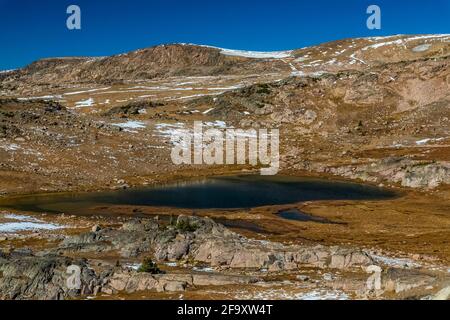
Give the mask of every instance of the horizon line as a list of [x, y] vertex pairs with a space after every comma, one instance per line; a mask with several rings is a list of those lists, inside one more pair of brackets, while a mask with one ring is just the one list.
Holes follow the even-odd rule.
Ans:
[[405, 36], [427, 36], [425, 35], [434, 36], [450, 36], [450, 34], [442, 33], [404, 33], [400, 34], [395, 34], [379, 36], [355, 37], [348, 37], [322, 42], [320, 42], [307, 46], [290, 49], [264, 51], [233, 48], [227, 48], [206, 44], [201, 44], [178, 42], [170, 42], [157, 44], [146, 47], [142, 47], [110, 55], [88, 56], [52, 56], [40, 58], [22, 66], [17, 68], [0, 70], [0, 73], [6, 73], [22, 69], [36, 62], [55, 59], [101, 59], [128, 54], [129, 53], [164, 46], [177, 45], [181, 45], [203, 47], [227, 51], [238, 51], [242, 52], [267, 54], [274, 53], [291, 52], [322, 45], [329, 43], [351, 39], [374, 39], [391, 38]]

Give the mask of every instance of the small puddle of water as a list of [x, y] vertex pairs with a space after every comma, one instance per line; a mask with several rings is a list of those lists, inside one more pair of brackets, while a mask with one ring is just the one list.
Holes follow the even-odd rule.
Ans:
[[334, 222], [325, 218], [310, 215], [302, 212], [297, 209], [287, 209], [289, 210], [285, 210], [278, 212], [278, 216], [284, 219], [289, 220], [305, 222], [313, 222], [325, 224], [341, 224], [337, 222]]

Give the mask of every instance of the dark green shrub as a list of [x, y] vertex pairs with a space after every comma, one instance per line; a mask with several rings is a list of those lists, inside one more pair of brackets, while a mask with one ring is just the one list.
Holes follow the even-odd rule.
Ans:
[[149, 258], [145, 258], [141, 266], [139, 267], [138, 272], [141, 273], [159, 274], [163, 273], [153, 261], [153, 260]]
[[268, 84], [260, 84], [259, 83], [258, 88], [256, 92], [259, 94], [270, 94], [271, 92], [270, 88]]
[[184, 232], [194, 232], [199, 228], [194, 224], [189, 223], [191, 222], [184, 220], [182, 220], [178, 222], [175, 227], [176, 227], [177, 230]]

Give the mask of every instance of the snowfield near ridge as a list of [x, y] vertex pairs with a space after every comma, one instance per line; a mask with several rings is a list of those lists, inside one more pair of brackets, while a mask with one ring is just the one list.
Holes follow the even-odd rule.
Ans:
[[230, 56], [235, 56], [251, 58], [266, 59], [281, 59], [291, 57], [292, 51], [277, 51], [269, 52], [253, 51], [237, 50], [227, 49], [217, 48], [220, 49], [222, 54]]
[[[199, 45], [199, 46], [209, 48], [216, 49], [220, 50], [223, 55], [243, 57], [249, 58], [262, 59], [280, 59], [287, 58], [292, 56], [292, 50], [284, 51], [253, 51], [245, 50], [229, 49], [212, 46], [206, 45]], [[182, 45], [192, 45], [197, 46], [196, 44], [190, 44], [182, 43]]]
[[18, 69], [10, 69], [8, 70], [0, 70], [0, 74], [3, 74], [12, 72]]

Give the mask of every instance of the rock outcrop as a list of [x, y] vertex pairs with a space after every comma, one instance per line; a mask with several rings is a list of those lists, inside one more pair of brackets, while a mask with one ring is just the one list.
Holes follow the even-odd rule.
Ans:
[[[157, 220], [136, 220], [126, 223], [119, 229], [104, 229], [94, 233], [87, 233], [68, 238], [60, 245], [59, 252], [87, 252], [92, 251], [103, 252], [118, 250], [123, 257], [138, 257], [144, 255], [152, 254], [156, 261], [176, 261], [187, 260], [219, 268], [242, 269], [254, 270], [267, 269], [271, 271], [297, 270], [304, 266], [312, 266], [322, 268], [348, 269], [357, 266], [369, 265], [373, 260], [361, 250], [346, 248], [318, 246], [287, 246], [276, 243], [264, 242], [248, 239], [228, 230], [221, 225], [207, 218], [180, 216], [174, 226], [161, 227]], [[187, 231], [178, 226], [191, 226], [191, 230]]]
[[[102, 282], [102, 277], [97, 275], [88, 265], [86, 260], [79, 260], [53, 255], [34, 255], [30, 253], [16, 252], [9, 253], [0, 255], [0, 298], [12, 300], [57, 300], [70, 298], [74, 298], [80, 295], [96, 294], [99, 290]], [[80, 279], [82, 284], [79, 289], [70, 289], [67, 284], [68, 274], [68, 266], [75, 265], [80, 268]]]
[[120, 292], [132, 293], [145, 291], [168, 292], [182, 292], [189, 288], [205, 286], [216, 286], [248, 284], [258, 281], [256, 277], [242, 276], [237, 276], [214, 274], [168, 274], [154, 275], [143, 273], [137, 273], [133, 271], [125, 271], [116, 273], [105, 282], [101, 292], [108, 294], [112, 294]]
[[377, 162], [373, 162], [369, 165], [364, 164], [358, 165], [325, 168], [324, 171], [337, 175], [344, 176], [353, 179], [359, 179], [365, 181], [376, 182], [381, 183], [385, 182], [398, 183], [405, 187], [411, 188], [432, 189], [445, 184], [450, 184], [450, 163], [442, 161], [435, 162], [423, 161], [416, 161], [405, 158], [387, 158]]

